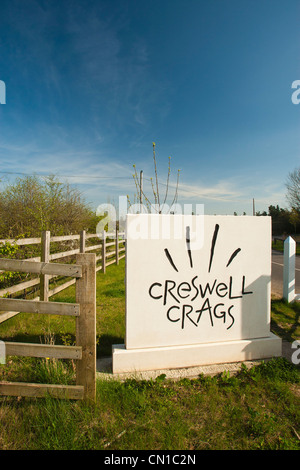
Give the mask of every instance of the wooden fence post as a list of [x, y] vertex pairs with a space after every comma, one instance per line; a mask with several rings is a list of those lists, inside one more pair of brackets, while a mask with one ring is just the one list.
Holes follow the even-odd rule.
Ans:
[[83, 229], [80, 233], [80, 253], [85, 253], [86, 234], [86, 231], [84, 230]]
[[105, 275], [106, 269], [106, 232], [107, 231], [103, 230], [102, 243], [102, 273], [104, 273]]
[[119, 265], [119, 231], [116, 227], [116, 244], [115, 248], [116, 254], [116, 264]]
[[[41, 235], [41, 261], [47, 263], [49, 262], [50, 250], [50, 231], [43, 231]], [[49, 295], [49, 275], [44, 274], [40, 274], [40, 300], [43, 301], [48, 301]]]
[[76, 346], [82, 346], [82, 359], [77, 361], [76, 372], [76, 385], [80, 385], [84, 386], [84, 398], [88, 400], [95, 401], [96, 397], [96, 254], [76, 254], [76, 264], [82, 265], [82, 277], [76, 280], [76, 302], [80, 304], [80, 315], [76, 319]]

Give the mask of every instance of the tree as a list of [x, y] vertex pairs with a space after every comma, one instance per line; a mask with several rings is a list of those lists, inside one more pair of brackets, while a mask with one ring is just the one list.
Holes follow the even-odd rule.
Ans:
[[296, 209], [297, 212], [300, 213], [300, 167], [294, 170], [294, 171], [289, 173], [286, 184], [287, 190], [287, 199], [291, 208], [292, 209]]
[[[156, 213], [162, 213], [166, 209], [167, 203], [167, 199], [169, 195], [170, 178], [171, 170], [171, 157], [169, 157], [168, 169], [168, 173], [166, 183], [162, 185], [166, 187], [164, 195], [162, 195], [160, 190], [158, 178], [157, 164], [155, 146], [155, 142], [152, 143], [153, 151], [153, 159], [155, 178], [155, 183], [152, 177], [150, 179], [151, 186], [154, 199], [154, 205], [151, 201], [150, 196], [148, 197], [140, 186], [140, 183], [136, 167], [136, 165], [133, 165], [134, 171], [133, 177], [136, 187], [137, 193], [134, 200], [141, 204], [143, 200], [146, 205], [149, 212], [154, 208]], [[171, 210], [173, 205], [177, 203], [178, 193], [179, 177], [180, 169], [177, 172], [177, 180], [174, 193], [170, 207], [168, 206], [169, 211]]]
[[268, 209], [268, 215], [271, 216], [272, 220], [272, 231], [273, 235], [280, 235], [284, 233], [284, 232], [289, 233], [292, 229], [292, 227], [290, 221], [290, 212], [287, 210], [279, 207], [279, 205], [274, 206], [270, 205]]
[[21, 178], [17, 178], [14, 184], [8, 185], [0, 194], [0, 238], [31, 237], [39, 236], [40, 232], [44, 230], [50, 230], [53, 235], [64, 235], [76, 233], [83, 229], [95, 231], [96, 222], [94, 213], [87, 203], [83, 199], [81, 194], [77, 188], [72, 187], [67, 183], [60, 182], [54, 175], [41, 179], [36, 176], [28, 176]]
[[297, 225], [299, 224], [300, 220], [300, 215], [298, 211], [294, 208], [293, 208], [290, 213], [289, 220], [292, 225], [293, 225], [294, 229], [294, 232], [296, 235], [297, 231]]

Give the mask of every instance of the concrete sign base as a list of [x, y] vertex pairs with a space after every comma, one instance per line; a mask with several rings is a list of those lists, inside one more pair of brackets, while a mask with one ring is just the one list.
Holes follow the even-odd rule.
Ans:
[[259, 359], [264, 359], [281, 356], [282, 352], [282, 340], [275, 335], [271, 333], [269, 337], [244, 340], [231, 341], [172, 347], [125, 349], [125, 345], [113, 345], [113, 373], [134, 372], [171, 368], [177, 368], [190, 367], [204, 365], [238, 362]]

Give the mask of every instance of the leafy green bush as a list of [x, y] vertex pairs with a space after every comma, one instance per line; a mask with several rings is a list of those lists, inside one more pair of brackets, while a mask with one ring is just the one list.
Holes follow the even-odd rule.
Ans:
[[53, 235], [62, 235], [78, 233], [81, 230], [95, 231], [98, 219], [92, 209], [84, 200], [81, 194], [76, 187], [72, 187], [67, 183], [62, 183], [54, 175], [40, 179], [36, 176], [28, 176], [21, 178], [17, 178], [14, 184], [8, 185], [0, 194], [0, 238], [8, 239], [18, 237], [22, 234], [25, 237], [39, 237], [42, 230], [50, 230]]

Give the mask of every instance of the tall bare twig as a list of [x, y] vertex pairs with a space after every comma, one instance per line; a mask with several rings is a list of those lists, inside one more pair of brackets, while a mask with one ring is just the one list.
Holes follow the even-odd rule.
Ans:
[[[166, 203], [169, 192], [169, 186], [171, 170], [171, 158], [169, 155], [168, 170], [166, 185], [166, 191], [163, 199], [163, 203], [161, 204], [160, 192], [159, 185], [157, 165], [155, 146], [155, 142], [152, 143], [153, 149], [153, 158], [155, 177], [155, 184], [152, 177], [150, 177], [150, 181], [155, 204], [153, 205], [143, 190], [140, 186], [139, 181], [136, 165], [133, 165], [134, 171], [133, 178], [136, 186], [137, 196], [135, 196], [140, 204], [143, 196], [147, 204], [148, 210], [154, 207], [154, 208], [157, 213], [161, 213]], [[179, 176], [180, 169], [178, 170], [177, 179], [174, 197], [172, 202], [171, 207], [174, 205], [177, 200], [178, 196]]]
[[158, 179], [157, 166], [156, 161], [155, 146], [155, 142], [152, 143], [153, 147], [153, 154], [154, 166], [156, 181], [156, 188], [157, 200], [159, 209], [160, 211], [160, 201], [159, 194]]

